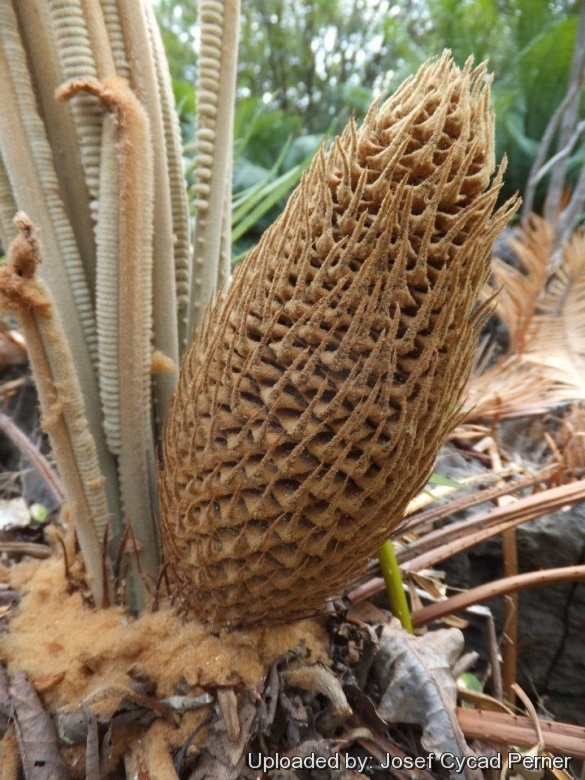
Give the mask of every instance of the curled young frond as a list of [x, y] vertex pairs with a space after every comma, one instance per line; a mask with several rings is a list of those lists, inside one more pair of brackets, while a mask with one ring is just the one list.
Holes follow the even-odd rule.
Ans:
[[[151, 507], [155, 489], [154, 456], [151, 409], [152, 320], [152, 236], [154, 189], [152, 149], [148, 116], [136, 96], [123, 79], [112, 77], [100, 82], [93, 80], [79, 80], [65, 84], [58, 92], [59, 99], [66, 100], [83, 90], [97, 96], [111, 114], [114, 122], [104, 127], [105, 143], [101, 178], [118, 182], [117, 211], [105, 203], [101, 210], [100, 251], [118, 251], [113, 260], [116, 266], [114, 278], [118, 287], [113, 301], [99, 299], [102, 340], [100, 358], [104, 372], [100, 374], [102, 397], [108, 430], [108, 440], [118, 458], [121, 498], [125, 518], [140, 546], [139, 558], [141, 569], [155, 581], [158, 571], [156, 534]], [[101, 241], [102, 231], [107, 231], [110, 219], [114, 225], [116, 247], [109, 245], [110, 236]], [[104, 285], [100, 295], [108, 295]], [[118, 339], [115, 348], [111, 343], [112, 339]]]
[[74, 362], [61, 322], [56, 312], [54, 302], [47, 287], [37, 275], [37, 268], [42, 258], [41, 251], [33, 225], [27, 215], [21, 212], [15, 218], [18, 234], [10, 246], [8, 254], [9, 264], [0, 270], [0, 302], [3, 307], [14, 312], [21, 322], [36, 380], [43, 417], [43, 425], [50, 437], [53, 450], [60, 466], [60, 475], [64, 485], [76, 532], [84, 558], [89, 582], [96, 604], [101, 605], [104, 594], [103, 564], [99, 546], [111, 521], [104, 484], [105, 480], [99, 466], [94, 439], [88, 427], [83, 400]]
[[[186, 185], [183, 170], [182, 149], [179, 125], [170, 78], [166, 64], [163, 45], [152, 6], [148, 5], [146, 9], [148, 25], [155, 66], [161, 104], [161, 110], [164, 129], [171, 203], [173, 234], [173, 256], [175, 272], [179, 350], [181, 355], [189, 340], [189, 332], [190, 242], [189, 213], [186, 204]], [[177, 375], [173, 371], [173, 379]]]
[[191, 303], [191, 324], [199, 328], [205, 311], [220, 280], [224, 282], [229, 278], [231, 221], [230, 196], [232, 134], [237, 55], [237, 30], [239, 22], [239, 0], [201, 0], [199, 7], [201, 41], [197, 90], [198, 100], [196, 140], [197, 166], [196, 197], [195, 204], [196, 216]]

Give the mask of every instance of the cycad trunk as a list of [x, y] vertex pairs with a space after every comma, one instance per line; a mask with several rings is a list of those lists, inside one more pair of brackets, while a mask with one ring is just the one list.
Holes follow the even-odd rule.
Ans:
[[219, 626], [290, 620], [314, 611], [358, 573], [401, 519], [406, 505], [427, 479], [439, 448], [456, 418], [481, 319], [476, 302], [489, 270], [491, 244], [514, 208], [512, 203], [493, 214], [503, 169], [490, 184], [494, 169], [493, 129], [485, 67], [457, 69], [447, 54], [434, 64], [426, 65], [384, 104], [374, 104], [359, 131], [352, 122], [328, 151], [322, 149], [282, 215], [237, 271], [224, 306], [213, 306], [183, 364], [166, 433], [161, 487], [166, 561], [186, 610]]

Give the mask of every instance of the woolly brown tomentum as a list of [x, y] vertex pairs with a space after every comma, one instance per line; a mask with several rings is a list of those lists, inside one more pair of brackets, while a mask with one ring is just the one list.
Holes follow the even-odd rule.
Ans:
[[516, 206], [512, 202], [493, 214], [503, 169], [489, 185], [494, 169], [493, 126], [485, 66], [457, 68], [447, 53], [437, 62], [425, 65], [386, 102], [374, 104], [359, 130], [352, 121], [327, 152], [322, 148], [282, 214], [236, 272], [224, 305], [210, 308], [201, 333], [185, 357], [166, 432], [161, 487], [164, 542], [169, 571], [185, 610], [217, 627], [291, 620], [315, 611], [354, 578], [401, 520], [406, 505], [426, 481], [438, 450], [457, 417], [482, 315], [476, 312], [478, 295], [489, 271], [491, 244]]

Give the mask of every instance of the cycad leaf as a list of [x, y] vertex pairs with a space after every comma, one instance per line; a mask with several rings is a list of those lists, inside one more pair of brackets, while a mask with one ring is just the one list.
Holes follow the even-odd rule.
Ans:
[[542, 299], [539, 313], [533, 320], [527, 354], [528, 359], [541, 362], [565, 372], [581, 397], [585, 396], [585, 241], [581, 234], [575, 234], [563, 248], [563, 262], [552, 278]]
[[510, 336], [509, 352], [523, 351], [525, 347], [525, 338], [549, 274], [549, 261], [552, 243], [552, 232], [548, 223], [544, 220], [538, 219], [533, 215], [524, 229], [522, 239], [514, 239], [509, 243], [521, 263], [521, 271], [498, 258], [494, 258], [492, 270], [494, 291], [500, 290], [496, 300], [495, 312], [505, 325]]
[[577, 233], [562, 247], [562, 260], [557, 270], [551, 273], [552, 257], [552, 229], [547, 221], [533, 215], [523, 229], [522, 238], [510, 242], [524, 270], [518, 270], [499, 260], [494, 260], [492, 288], [502, 287], [494, 309], [507, 328], [510, 339], [507, 352], [485, 371], [478, 370], [469, 382], [467, 403], [473, 407], [469, 417], [510, 416], [539, 413], [552, 405], [585, 398], [585, 238]]
[[505, 356], [483, 373], [472, 377], [468, 389], [466, 406], [471, 408], [465, 420], [469, 421], [475, 419], [489, 417], [510, 417], [541, 413], [552, 405], [568, 401], [575, 397], [575, 393], [567, 383], [569, 377], [556, 368], [527, 360], [525, 356], [513, 354]]

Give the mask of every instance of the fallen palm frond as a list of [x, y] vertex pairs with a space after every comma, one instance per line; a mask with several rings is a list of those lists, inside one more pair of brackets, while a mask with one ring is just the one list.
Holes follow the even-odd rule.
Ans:
[[[532, 747], [537, 743], [537, 737], [533, 723], [530, 717], [458, 707], [457, 718], [464, 734], [468, 738], [498, 745], [516, 745], [526, 747]], [[556, 723], [549, 720], [539, 719], [539, 723], [546, 748], [553, 752], [585, 759], [585, 728], [567, 723]]]
[[[511, 504], [495, 508], [466, 520], [458, 521], [438, 529], [426, 532], [423, 536], [410, 541], [398, 551], [397, 558], [402, 571], [418, 572], [434, 567], [439, 563], [513, 527], [570, 504], [585, 500], [585, 479], [568, 484], [546, 489], [529, 496], [520, 497]], [[365, 600], [386, 587], [382, 577], [375, 577], [355, 587], [348, 595], [353, 604]], [[414, 529], [451, 514], [451, 504], [421, 513], [420, 524], [418, 515], [412, 518], [411, 523]], [[496, 497], [495, 492], [491, 489], [474, 500], [465, 496], [455, 505], [459, 510]], [[540, 481], [545, 474], [549, 476], [554, 467], [549, 467], [537, 476], [518, 481], [518, 487]], [[510, 494], [513, 489], [511, 485], [501, 489]], [[407, 525], [406, 533], [412, 529]]]
[[[540, 413], [554, 405], [585, 398], [585, 236], [580, 232], [574, 234], [562, 247], [562, 260], [555, 269], [552, 264], [553, 236], [551, 225], [533, 214], [523, 225], [518, 238], [510, 242], [521, 266], [520, 270], [498, 259], [494, 259], [491, 289], [499, 292], [494, 311], [506, 327], [509, 341], [507, 349], [497, 361], [483, 371], [481, 360], [469, 383], [467, 400], [469, 420], [491, 417], [501, 418]], [[486, 359], [489, 355], [489, 344], [486, 348]]]
[[[477, 490], [463, 492], [461, 496], [452, 498], [447, 502], [415, 514], [402, 525], [402, 532], [410, 534], [424, 527], [453, 515], [468, 508], [492, 501], [505, 495], [512, 495], [520, 490], [548, 480], [558, 471], [558, 466], [554, 465], [545, 467], [534, 474], [529, 474], [504, 484], [498, 484]], [[484, 482], [490, 475], [482, 475], [481, 478]]]
[[490, 286], [497, 295], [494, 302], [494, 312], [504, 324], [508, 332], [509, 342], [508, 353], [523, 353], [531, 343], [531, 326], [541, 297], [546, 287], [550, 273], [550, 251], [552, 240], [552, 233], [549, 223], [534, 214], [525, 222], [519, 236], [510, 240], [510, 245], [519, 260], [519, 269], [494, 256], [492, 263], [492, 278]]
[[536, 362], [544, 356], [547, 364], [556, 368], [568, 378], [568, 382], [574, 387], [579, 399], [585, 395], [585, 375], [583, 370], [585, 366], [585, 233], [577, 232], [563, 246], [563, 261], [551, 276], [540, 302], [538, 314], [534, 321], [528, 357]]
[[541, 415], [551, 408], [559, 404], [568, 403], [580, 397], [573, 387], [564, 382], [566, 378], [555, 368], [544, 363], [536, 364], [520, 353], [504, 357], [483, 373], [474, 375], [470, 382], [466, 399], [467, 421], [491, 419], [501, 419], [531, 415]]
[[509, 594], [514, 594], [522, 590], [553, 585], [565, 582], [573, 582], [585, 580], [585, 566], [577, 565], [525, 573], [492, 581], [414, 611], [411, 616], [413, 627], [417, 628], [456, 612], [461, 611], [473, 605], [482, 603]]
[[569, 484], [551, 488], [529, 496], [521, 497], [512, 504], [496, 508], [492, 510], [464, 521], [454, 523], [426, 534], [399, 552], [398, 559], [403, 569], [416, 571], [433, 566], [437, 563], [463, 551], [507, 529], [565, 506], [585, 500], [585, 479]]

